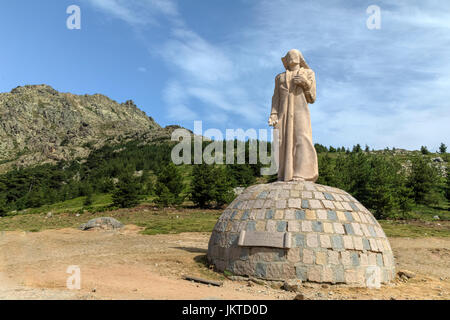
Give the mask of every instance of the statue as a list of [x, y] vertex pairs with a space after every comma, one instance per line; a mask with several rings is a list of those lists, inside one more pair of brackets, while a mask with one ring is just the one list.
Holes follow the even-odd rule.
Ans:
[[316, 84], [314, 71], [309, 68], [300, 51], [293, 49], [288, 52], [286, 56], [282, 59], [286, 72], [280, 74], [276, 77], [274, 94], [272, 100], [272, 106], [271, 113], [268, 124], [278, 130], [278, 144], [279, 148], [278, 171], [278, 181], [310, 181], [315, 182], [318, 177], [318, 167], [317, 154], [312, 141], [312, 133], [309, 108], [308, 105], [314, 103], [316, 98]]

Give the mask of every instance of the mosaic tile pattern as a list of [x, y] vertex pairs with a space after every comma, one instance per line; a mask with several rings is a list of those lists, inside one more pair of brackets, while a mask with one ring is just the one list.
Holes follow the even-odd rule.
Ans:
[[[298, 279], [305, 281], [324, 283], [342, 283], [363, 287], [376, 276], [379, 283], [387, 283], [395, 277], [395, 264], [392, 250], [383, 230], [372, 214], [351, 195], [340, 189], [308, 182], [276, 182], [269, 184], [256, 185], [248, 188], [227, 207], [216, 224], [209, 242], [208, 259], [220, 271], [228, 270], [237, 275], [244, 275], [273, 280]], [[248, 247], [238, 245], [239, 236], [243, 231], [290, 232], [290, 248]]]

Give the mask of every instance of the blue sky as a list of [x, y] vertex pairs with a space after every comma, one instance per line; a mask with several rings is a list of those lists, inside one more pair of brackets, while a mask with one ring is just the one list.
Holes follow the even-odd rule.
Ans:
[[[326, 1], [288, 0], [82, 0], [15, 0], [2, 3], [0, 7], [0, 35], [3, 43], [0, 52], [0, 92], [6, 92], [19, 85], [46, 83], [60, 91], [81, 94], [102, 93], [120, 102], [130, 99], [162, 125], [179, 124], [192, 129], [194, 120], [202, 120], [204, 129], [249, 128], [266, 128], [275, 76], [284, 71], [280, 59], [291, 48], [300, 48], [311, 68], [315, 69], [317, 81], [317, 102], [310, 106], [314, 141], [325, 145], [350, 146], [359, 143], [378, 148], [391, 147], [417, 149], [423, 144], [434, 151], [441, 142], [450, 144], [450, 1], [414, 0]], [[66, 8], [73, 4], [81, 6], [81, 30], [67, 30], [66, 25]], [[367, 7], [375, 4], [381, 8], [381, 30], [370, 30], [366, 27]]]

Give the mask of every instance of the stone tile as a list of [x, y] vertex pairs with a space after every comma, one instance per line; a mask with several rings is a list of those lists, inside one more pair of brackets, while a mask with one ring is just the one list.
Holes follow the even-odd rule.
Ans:
[[324, 186], [316, 185], [316, 190], [319, 191], [324, 192], [328, 190], [324, 187]]
[[300, 191], [298, 190], [291, 190], [290, 193], [290, 198], [300, 198]]
[[370, 233], [370, 236], [375, 237], [377, 237], [377, 235], [373, 226], [370, 225], [367, 227]]
[[375, 229], [377, 236], [381, 238], [385, 238], [386, 237], [384, 232], [380, 227], [376, 227]]
[[378, 251], [378, 248], [376, 240], [374, 238], [370, 238], [369, 240], [370, 246], [372, 251]]
[[273, 200], [266, 200], [264, 203], [263, 208], [269, 208], [273, 207]]
[[307, 246], [311, 248], [314, 248], [318, 247], [319, 243], [318, 242], [318, 238], [317, 234], [311, 233], [310, 233], [306, 235], [306, 240]]
[[273, 219], [275, 214], [275, 211], [272, 209], [268, 209], [266, 212], [266, 219]]
[[307, 273], [308, 275], [308, 280], [312, 282], [321, 282], [322, 270], [323, 269], [319, 266], [314, 266], [309, 268]]
[[371, 235], [368, 229], [366, 224], [361, 224], [361, 228], [364, 235], [364, 236], [368, 237], [372, 236]]
[[246, 230], [249, 231], [256, 231], [256, 223], [255, 221], [251, 221], [247, 223], [247, 225]]
[[337, 210], [344, 210], [344, 208], [340, 202], [333, 202], [334, 205]]
[[320, 192], [316, 191], [315, 193], [314, 191], [314, 198], [317, 199], [321, 199], [325, 200], [325, 198], [322, 192]]
[[284, 211], [284, 219], [287, 220], [295, 220], [295, 211], [293, 209], [289, 209]]
[[362, 238], [363, 248], [365, 250], [371, 250], [370, 244], [368, 239], [364, 238]]
[[343, 201], [346, 202], [350, 201], [350, 200], [346, 194], [342, 194], [340, 195]]
[[330, 237], [327, 235], [321, 235], [319, 236], [320, 240], [320, 243], [322, 248], [332, 248]]
[[318, 221], [312, 221], [312, 225], [313, 231], [318, 232], [323, 232], [323, 226], [322, 222]]
[[386, 254], [383, 254], [383, 262], [385, 266], [391, 266], [392, 264], [390, 260], [390, 255]]
[[241, 224], [241, 222], [237, 221], [233, 222], [232, 225], [231, 232], [238, 232], [239, 228]]
[[340, 223], [333, 223], [333, 228], [334, 226], [335, 233], [340, 234], [345, 234], [345, 232], [342, 224]]
[[357, 284], [358, 282], [358, 278], [356, 270], [351, 269], [347, 269], [346, 271], [345, 269], [345, 282], [349, 284]]
[[320, 200], [315, 200], [311, 199], [313, 200], [309, 200], [309, 205], [311, 209], [320, 209], [322, 208], [322, 204], [321, 204]]
[[276, 210], [275, 213], [274, 219], [276, 220], [280, 220], [284, 218], [284, 210]]
[[373, 266], [377, 265], [376, 254], [372, 252], [370, 252], [369, 251], [368, 256], [369, 265]]
[[288, 221], [288, 231], [291, 232], [299, 232], [300, 230], [299, 222], [295, 220], [292, 220]]
[[285, 221], [278, 221], [277, 224], [277, 232], [285, 232], [287, 228], [287, 222]]
[[304, 248], [306, 246], [305, 237], [303, 234], [296, 234], [294, 238], [296, 248], [297, 247]]
[[267, 264], [265, 263], [257, 263], [256, 265], [255, 274], [257, 277], [261, 277], [262, 278], [266, 277]]
[[354, 218], [351, 212], [346, 211], [345, 213], [344, 211], [344, 214], [346, 218], [347, 221], [352, 222], [354, 221]]
[[259, 199], [266, 199], [268, 195], [268, 192], [266, 191], [262, 191], [264, 192], [260, 192], [257, 197]]
[[276, 203], [276, 208], [279, 209], [285, 209], [286, 207], [286, 200], [282, 199], [284, 200], [277, 200]]
[[245, 220], [249, 219], [250, 213], [250, 211], [249, 210], [245, 210], [242, 215], [241, 220]]
[[316, 254], [315, 263], [319, 265], [326, 265], [327, 263], [327, 252], [323, 251], [317, 251]]
[[347, 221], [346, 217], [344, 213], [345, 212], [337, 211], [337, 214], [338, 220], [343, 222]]
[[344, 224], [344, 228], [347, 235], [354, 235], [354, 232], [351, 224]]
[[340, 252], [341, 257], [341, 261], [344, 266], [350, 266], [352, 263], [350, 257], [350, 252], [346, 251], [341, 251], [343, 252]]
[[278, 199], [288, 199], [290, 194], [289, 190], [282, 190], [280, 191], [279, 191], [278, 195]]
[[256, 231], [265, 231], [266, 223], [266, 221], [257, 221], [256, 226]]
[[288, 250], [287, 251], [287, 261], [292, 263], [296, 263], [300, 261], [300, 248], [299, 248], [294, 247]]
[[378, 253], [377, 255], [376, 253], [376, 262], [379, 267], [383, 267], [383, 261], [382, 254]]
[[327, 233], [334, 233], [333, 227], [331, 223], [325, 222], [323, 224], [324, 232]]
[[327, 220], [328, 217], [327, 212], [328, 211], [320, 209], [316, 211], [317, 217], [318, 219], [323, 220]]
[[303, 199], [301, 205], [302, 209], [309, 209], [309, 201], [305, 199]]
[[316, 220], [316, 216], [315, 211], [311, 210], [305, 210], [306, 215], [306, 219], [309, 220]]
[[341, 195], [340, 195], [336, 193], [335, 193], [330, 194], [334, 197], [335, 201], [343, 201]]
[[360, 210], [358, 211], [364, 211], [365, 209], [365, 207], [361, 204], [358, 202], [355, 203], [356, 207]]
[[366, 253], [360, 253], [360, 264], [363, 266], [367, 266], [368, 264], [368, 257]]
[[335, 249], [343, 249], [343, 243], [342, 236], [336, 235], [332, 235], [334, 236], [331, 236], [332, 247]]
[[353, 228], [355, 234], [359, 236], [363, 236], [363, 232], [362, 231], [359, 223], [353, 223], [351, 224]]
[[383, 252], [384, 250], [384, 248], [383, 243], [381, 239], [376, 239], [378, 251]]
[[356, 214], [360, 215], [359, 216], [361, 222], [364, 223], [368, 223], [368, 222], [364, 213], [362, 212], [360, 212]]
[[288, 200], [288, 207], [291, 208], [301, 208], [301, 199], [297, 198], [292, 198]]
[[335, 266], [337, 267], [332, 267], [334, 275], [334, 281], [337, 283], [343, 283], [345, 282], [345, 278], [344, 269], [342, 266]]
[[331, 250], [328, 250], [328, 263], [332, 265], [338, 265], [340, 264], [339, 259], [339, 252]]
[[307, 281], [307, 269], [304, 265], [300, 264], [302, 265], [295, 266], [296, 276], [299, 279], [303, 281]]
[[356, 267], [360, 265], [360, 261], [359, 256], [357, 252], [352, 252], [350, 255], [350, 259], [352, 263], [353, 266]]
[[306, 215], [304, 210], [296, 210], [295, 213], [295, 218], [298, 220], [302, 220], [306, 219]]
[[330, 209], [335, 209], [335, 207], [332, 201], [326, 200], [321, 200], [325, 208]]
[[266, 230], [269, 232], [276, 232], [276, 221], [274, 220], [269, 220], [267, 221]]
[[326, 200], [335, 201], [335, 198], [329, 193], [324, 193], [324, 196]]
[[302, 198], [308, 199], [312, 199], [313, 195], [312, 192], [308, 191], [303, 191], [302, 194]]
[[345, 210], [350, 211], [352, 211], [352, 209], [349, 203], [347, 202], [343, 202], [341, 203]]
[[346, 249], [354, 249], [354, 246], [352, 237], [347, 235], [348, 236], [343, 236], [343, 241], [345, 250]]
[[303, 249], [303, 263], [308, 264], [314, 264], [314, 251], [307, 249]]
[[315, 191], [315, 188], [313, 183], [311, 183], [305, 182], [304, 185], [305, 190], [311, 191]]
[[361, 220], [358, 212], [352, 212], [351, 215], [353, 216], [353, 220], [355, 220], [357, 222], [361, 222]]
[[349, 203], [353, 210], [354, 211], [359, 211], [359, 209], [355, 204], [354, 202], [351, 202]]
[[305, 232], [312, 232], [312, 222], [310, 221], [302, 221], [302, 231]]
[[337, 221], [337, 213], [334, 211], [327, 211], [328, 219], [328, 220]]
[[334, 283], [333, 270], [331, 267], [327, 266], [326, 265], [323, 269], [322, 276], [322, 282], [330, 283]]

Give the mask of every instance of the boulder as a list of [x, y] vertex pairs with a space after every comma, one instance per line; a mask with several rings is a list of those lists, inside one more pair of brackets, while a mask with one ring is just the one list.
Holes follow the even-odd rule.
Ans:
[[122, 223], [115, 219], [110, 217], [100, 217], [102, 218], [98, 218], [92, 219], [86, 223], [81, 225], [79, 229], [84, 231], [92, 229], [113, 230], [123, 228], [124, 226]]

